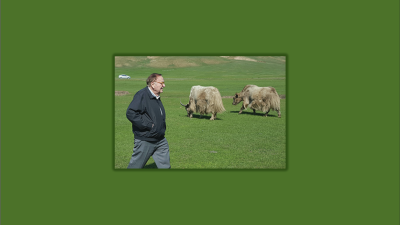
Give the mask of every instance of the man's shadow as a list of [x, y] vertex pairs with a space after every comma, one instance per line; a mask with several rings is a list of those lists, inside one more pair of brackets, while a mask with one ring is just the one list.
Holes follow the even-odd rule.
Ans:
[[146, 165], [142, 168], [146, 169], [157, 169], [157, 167], [154, 161], [153, 163]]

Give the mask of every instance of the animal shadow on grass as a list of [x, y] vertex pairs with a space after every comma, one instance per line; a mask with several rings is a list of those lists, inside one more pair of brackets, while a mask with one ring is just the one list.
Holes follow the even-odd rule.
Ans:
[[[257, 113], [256, 111], [255, 115], [253, 112], [248, 112], [242, 111], [241, 115], [242, 114], [245, 114], [257, 116], [263, 116], [266, 114], [264, 113]], [[240, 112], [238, 111], [230, 111], [230, 113], [234, 113], [238, 114]], [[277, 117], [279, 116], [268, 114], [268, 117]]]
[[[193, 118], [200, 119], [205, 119], [210, 120], [211, 116], [212, 115], [204, 115], [200, 117], [200, 114], [193, 114], [192, 116], [192, 120]], [[217, 113], [217, 118], [214, 120], [220, 120], [222, 119], [218, 118], [218, 114]]]

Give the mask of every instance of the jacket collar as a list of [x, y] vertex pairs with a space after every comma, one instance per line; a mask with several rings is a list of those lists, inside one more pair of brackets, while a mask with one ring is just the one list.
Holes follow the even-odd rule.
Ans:
[[151, 90], [147, 85], [147, 88], [150, 96], [150, 98], [154, 98], [158, 99], [161, 97], [159, 96], [157, 97]]

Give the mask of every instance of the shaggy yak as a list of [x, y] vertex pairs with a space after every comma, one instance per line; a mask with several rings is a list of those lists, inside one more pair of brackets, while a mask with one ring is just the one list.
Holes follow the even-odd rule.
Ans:
[[260, 111], [265, 112], [265, 118], [270, 110], [271, 109], [277, 111], [279, 119], [281, 117], [280, 106], [280, 98], [275, 88], [271, 87], [259, 87], [255, 85], [246, 85], [240, 93], [236, 93], [234, 97], [233, 96], [233, 101], [232, 105], [236, 105], [243, 101], [243, 104], [238, 114], [242, 113], [242, 110], [248, 107], [252, 108], [254, 115], [256, 110]]
[[189, 97], [189, 103], [185, 105], [180, 102], [182, 106], [186, 107], [187, 115], [188, 117], [192, 118], [193, 112], [200, 113], [200, 118], [204, 114], [212, 114], [210, 120], [215, 120], [218, 113], [225, 111], [225, 109], [223, 105], [221, 96], [217, 88], [211, 86], [205, 87], [197, 85], [199, 86], [192, 86]]

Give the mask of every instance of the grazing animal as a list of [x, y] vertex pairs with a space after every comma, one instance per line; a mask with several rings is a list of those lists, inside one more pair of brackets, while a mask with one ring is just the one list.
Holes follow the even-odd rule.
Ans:
[[220, 93], [217, 88], [210, 86], [205, 87], [197, 85], [199, 86], [192, 86], [189, 97], [189, 103], [185, 105], [180, 102], [182, 106], [186, 107], [187, 115], [188, 117], [192, 118], [193, 112], [200, 113], [200, 118], [204, 114], [212, 114], [210, 120], [215, 120], [217, 113], [224, 112], [225, 110]]
[[277, 111], [279, 119], [281, 117], [280, 106], [280, 98], [275, 88], [271, 87], [259, 87], [255, 85], [246, 85], [240, 93], [236, 93], [234, 97], [233, 96], [233, 101], [232, 105], [236, 105], [243, 101], [243, 104], [239, 112], [240, 115], [243, 109], [249, 108], [253, 109], [254, 115], [256, 110], [260, 111], [265, 112], [265, 118], [270, 110], [271, 109]]

